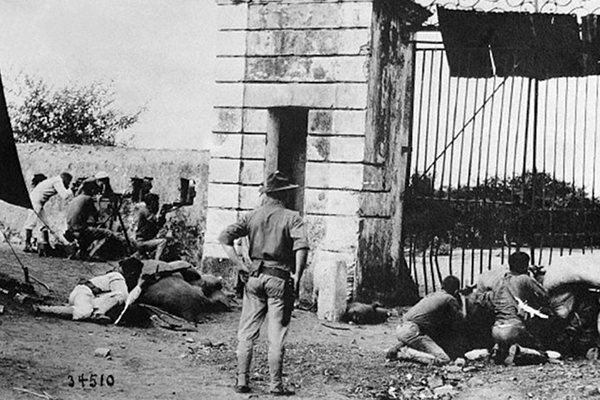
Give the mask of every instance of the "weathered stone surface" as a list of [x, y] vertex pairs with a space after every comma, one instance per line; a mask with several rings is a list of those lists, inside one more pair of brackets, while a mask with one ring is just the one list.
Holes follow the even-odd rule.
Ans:
[[362, 188], [363, 168], [362, 164], [344, 164], [307, 162], [306, 169], [306, 186], [313, 188], [326, 188], [349, 189], [359, 190]]
[[364, 135], [365, 133], [366, 110], [360, 110], [356, 111], [350, 110], [335, 110], [333, 113], [333, 132], [337, 134], [352, 135]]
[[359, 209], [359, 192], [353, 191], [327, 190], [305, 189], [305, 209], [306, 213], [311, 214], [347, 215], [351, 216], [356, 215]]
[[266, 4], [252, 5], [249, 8], [248, 26], [252, 29], [310, 28], [333, 28], [356, 27], [369, 27], [371, 22], [372, 6], [371, 2], [339, 2], [335, 3], [319, 2], [297, 4], [291, 3], [271, 2]]
[[213, 241], [209, 241], [205, 239], [205, 242], [203, 246], [203, 258], [212, 257], [222, 259], [228, 258], [220, 243]]
[[245, 159], [249, 159], [256, 158], [265, 159], [266, 135], [263, 134], [259, 135], [252, 135], [246, 134], [243, 139], [242, 156]]
[[210, 182], [217, 183], [238, 183], [240, 180], [240, 160], [234, 159], [213, 158], [210, 159], [209, 170], [209, 178]]
[[241, 181], [245, 184], [259, 184], [263, 182], [264, 176], [264, 166], [265, 164], [263, 160], [242, 160], [241, 165]]
[[240, 83], [221, 83], [216, 85], [214, 97], [215, 107], [243, 107], [244, 89], [244, 84]]
[[336, 89], [338, 84], [296, 84], [262, 83], [253, 83], [251, 84], [246, 84], [245, 97], [245, 104], [249, 107], [257, 107], [266, 108], [270, 107], [293, 106], [325, 108], [329, 108], [334, 107], [335, 103]]
[[244, 56], [246, 53], [246, 31], [218, 31], [216, 38], [216, 42], [217, 56]]
[[247, 61], [246, 74], [246, 79], [252, 81], [269, 81], [298, 82], [366, 82], [366, 77], [364, 72], [365, 56], [324, 57], [294, 56], [290, 57], [249, 57]]
[[209, 206], [208, 208], [205, 238], [205, 243], [218, 243], [217, 238], [222, 230], [229, 225], [236, 222], [238, 218], [238, 212], [235, 210]]
[[259, 186], [240, 186], [240, 208], [246, 210], [253, 209], [260, 205], [260, 199]]
[[242, 57], [232, 57], [225, 56], [221, 57], [217, 57], [215, 64], [215, 80], [217, 83], [226, 82], [240, 82], [244, 80], [245, 74], [246, 60]]
[[333, 115], [334, 111], [330, 110], [309, 110], [308, 119], [308, 134], [318, 134], [320, 133], [329, 134], [333, 132]]
[[237, 208], [239, 205], [239, 186], [236, 184], [220, 184], [208, 183], [208, 204], [211, 206], [216, 206], [224, 208]]
[[386, 185], [384, 170], [383, 166], [365, 165], [364, 170], [364, 190], [381, 191], [385, 191], [390, 189]]
[[251, 133], [266, 133], [267, 129], [268, 114], [268, 110], [264, 109], [244, 109], [244, 117], [243, 128], [244, 132]]
[[211, 138], [211, 146], [210, 148], [211, 156], [217, 158], [240, 158], [241, 150], [242, 134], [213, 134]]
[[217, 7], [217, 14], [218, 28], [219, 30], [236, 29], [246, 29], [248, 25], [248, 8], [247, 4], [232, 4], [228, 4]]
[[336, 108], [366, 109], [367, 104], [367, 90], [368, 88], [366, 83], [362, 84], [353, 84], [347, 83], [345, 84], [340, 84], [336, 86], [336, 91], [335, 100]]
[[[303, 30], [289, 31], [285, 30], [273, 31], [249, 31], [247, 41], [248, 45], [247, 56], [284, 55], [361, 55], [361, 47], [370, 41], [370, 29], [364, 28], [343, 30], [334, 29], [328, 30]], [[230, 55], [238, 49], [229, 52]]]
[[214, 108], [215, 120], [215, 125], [212, 131], [217, 132], [229, 133], [240, 132], [242, 129], [242, 110], [239, 108]]
[[359, 218], [354, 216], [327, 216], [323, 217], [325, 224], [325, 234], [321, 243], [320, 247], [325, 250], [348, 253], [353, 253], [358, 248], [359, 228]]
[[321, 137], [309, 136], [307, 139], [307, 160], [312, 161], [352, 162], [362, 162], [364, 158], [364, 138], [360, 137]]
[[347, 278], [347, 265], [345, 261], [346, 257], [342, 254], [322, 251], [318, 251], [314, 256], [312, 262], [314, 264], [313, 273], [313, 280], [314, 290], [317, 296], [317, 318], [331, 321], [339, 321], [346, 310], [347, 300], [347, 290], [346, 286]]
[[391, 196], [390, 192], [360, 192], [360, 202], [359, 215], [367, 217], [390, 217], [392, 213]]

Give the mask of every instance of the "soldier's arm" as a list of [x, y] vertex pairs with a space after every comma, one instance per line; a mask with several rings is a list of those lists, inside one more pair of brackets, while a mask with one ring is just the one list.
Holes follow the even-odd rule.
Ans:
[[295, 251], [295, 271], [293, 275], [294, 285], [294, 292], [297, 296], [299, 292], [299, 286], [302, 275], [305, 268], [307, 259], [308, 252], [309, 251], [305, 248]]
[[225, 252], [229, 259], [234, 262], [236, 266], [239, 271], [249, 272], [248, 268], [242, 259], [235, 250], [234, 241], [239, 238], [247, 235], [247, 230], [246, 232], [245, 226], [242, 222], [238, 222], [229, 226], [222, 231], [219, 236], [218, 240]]
[[61, 198], [65, 200], [68, 198], [73, 196], [73, 193], [71, 189], [66, 189], [61, 179], [54, 184], [54, 187], [57, 192]]

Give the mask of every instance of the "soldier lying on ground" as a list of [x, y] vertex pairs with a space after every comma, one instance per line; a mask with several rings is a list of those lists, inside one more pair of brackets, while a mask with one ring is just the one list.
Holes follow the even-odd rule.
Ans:
[[118, 305], [124, 303], [128, 295], [127, 287], [124, 276], [117, 272], [109, 272], [109, 273], [89, 279], [81, 279], [80, 283], [76, 286], [70, 294], [68, 305], [64, 306], [58, 306], [36, 305], [33, 306], [34, 311], [43, 313], [52, 314], [76, 320], [87, 320], [103, 324], [111, 323], [111, 319], [106, 314], [109, 310]]
[[[403, 321], [396, 329], [397, 339], [401, 342], [387, 352], [386, 358], [391, 360], [398, 359], [428, 364], [437, 363], [441, 364], [450, 362], [451, 358], [448, 354], [448, 350], [452, 348], [451, 343], [457, 341], [465, 315], [465, 311], [457, 299], [460, 283], [459, 279], [453, 276], [448, 276], [442, 282], [442, 290], [428, 295], [411, 308], [403, 317]], [[451, 355], [455, 355], [453, 350]]]

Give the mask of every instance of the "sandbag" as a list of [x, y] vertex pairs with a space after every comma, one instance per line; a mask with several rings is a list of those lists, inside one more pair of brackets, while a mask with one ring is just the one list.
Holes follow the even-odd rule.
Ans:
[[570, 259], [567, 257], [558, 258], [558, 260], [550, 265], [544, 267], [545, 274], [540, 279], [546, 289], [551, 290], [563, 285], [569, 284], [580, 283], [595, 287], [600, 287], [600, 265], [589, 261], [576, 258]]

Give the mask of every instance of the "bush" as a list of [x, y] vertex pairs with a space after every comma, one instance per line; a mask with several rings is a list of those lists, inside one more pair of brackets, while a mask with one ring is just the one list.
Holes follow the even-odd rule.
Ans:
[[22, 143], [37, 142], [88, 145], [99, 145], [112, 146], [116, 145], [115, 134], [128, 128], [135, 124], [144, 109], [130, 114], [125, 113], [114, 106], [115, 93], [112, 89], [112, 84], [97, 82], [84, 86], [73, 85], [54, 89], [41, 79], [25, 75], [11, 83], [15, 86], [7, 85], [8, 108], [16, 141]]

